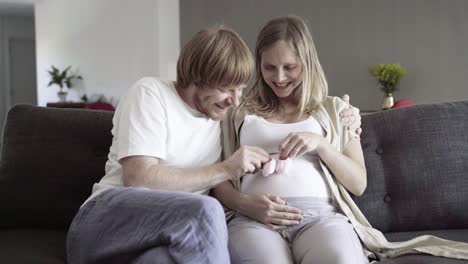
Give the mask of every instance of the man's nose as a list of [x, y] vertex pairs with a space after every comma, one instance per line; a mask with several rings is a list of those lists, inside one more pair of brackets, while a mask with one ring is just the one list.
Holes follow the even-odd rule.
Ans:
[[230, 104], [231, 106], [235, 106], [235, 107], [239, 106], [240, 102], [240, 96], [239, 96], [236, 94], [234, 94], [234, 95], [230, 97]]
[[239, 106], [240, 102], [240, 95], [236, 95], [235, 97], [234, 95], [234, 106], [237, 107]]
[[227, 99], [230, 106], [235, 106], [235, 107], [239, 106], [240, 102], [241, 92], [236, 92], [238, 91], [234, 92], [227, 98]]

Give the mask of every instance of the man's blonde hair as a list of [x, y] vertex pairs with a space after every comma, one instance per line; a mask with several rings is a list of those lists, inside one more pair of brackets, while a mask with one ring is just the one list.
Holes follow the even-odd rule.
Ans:
[[246, 44], [236, 32], [223, 26], [217, 26], [197, 33], [192, 38], [183, 48], [177, 64], [177, 84], [184, 88], [192, 84], [202, 88], [207, 87], [213, 88], [235, 86], [246, 84], [251, 77], [254, 66], [252, 55]]
[[287, 16], [273, 19], [268, 22], [259, 33], [257, 40], [255, 54], [256, 58], [256, 77], [254, 85], [247, 95], [245, 103], [248, 109], [258, 115], [265, 117], [269, 117], [278, 110], [279, 105], [279, 101], [275, 94], [264, 80], [261, 72], [262, 54], [265, 50], [271, 47], [278, 41], [284, 41], [295, 51], [301, 62], [302, 68], [302, 81], [301, 86], [294, 91], [294, 96], [298, 99], [297, 112], [300, 117], [304, 113], [309, 113], [320, 105], [328, 93], [328, 85], [321, 65], [318, 58], [311, 34], [304, 20], [296, 16]]

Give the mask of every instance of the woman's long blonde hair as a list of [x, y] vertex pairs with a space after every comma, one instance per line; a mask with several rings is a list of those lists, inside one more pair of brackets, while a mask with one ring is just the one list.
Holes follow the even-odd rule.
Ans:
[[253, 86], [247, 94], [245, 100], [245, 105], [249, 111], [263, 117], [271, 117], [278, 110], [279, 104], [279, 100], [263, 78], [261, 70], [262, 58], [262, 53], [279, 41], [284, 41], [294, 49], [302, 64], [302, 85], [295, 90], [294, 95], [298, 100], [297, 110], [298, 118], [304, 113], [309, 113], [320, 105], [328, 93], [328, 85], [321, 65], [318, 59], [316, 50], [309, 30], [304, 20], [296, 16], [287, 16], [273, 19], [268, 22], [259, 33], [256, 44], [255, 56], [256, 78]]

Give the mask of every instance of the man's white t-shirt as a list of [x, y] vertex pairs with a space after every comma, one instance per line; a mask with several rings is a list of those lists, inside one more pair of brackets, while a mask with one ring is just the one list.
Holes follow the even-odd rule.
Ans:
[[[121, 99], [113, 118], [113, 127], [112, 131], [113, 139], [105, 169], [106, 174], [99, 183], [94, 184], [92, 195], [87, 201], [111, 187], [123, 186], [122, 177], [122, 167], [119, 161], [125, 157], [134, 156], [147, 156], [159, 158], [160, 164], [178, 168], [184, 168], [197, 167], [212, 164], [219, 161], [222, 149], [220, 139], [220, 121], [215, 121], [192, 109], [185, 103], [179, 95], [173, 83], [159, 80], [155, 78], [147, 77], [138, 81]], [[197, 193], [207, 195], [208, 189]]]

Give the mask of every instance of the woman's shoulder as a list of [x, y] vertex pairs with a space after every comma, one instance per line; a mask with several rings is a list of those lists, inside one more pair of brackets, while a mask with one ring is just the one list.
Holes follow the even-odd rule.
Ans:
[[329, 113], [327, 114], [334, 114], [332, 115], [338, 114], [347, 107], [348, 107], [348, 103], [341, 99], [341, 98], [334, 96], [326, 96], [322, 102], [322, 104], [321, 104], [325, 111]]
[[229, 129], [229, 130], [233, 129], [237, 130], [237, 129], [243, 121], [246, 115], [250, 114], [249, 113], [243, 103], [242, 103], [237, 107], [233, 107], [229, 109], [223, 121], [222, 120], [223, 127]]
[[238, 106], [239, 107], [234, 107], [231, 109], [229, 114], [229, 118], [236, 123], [241, 122], [243, 121], [245, 117], [252, 114], [248, 109], [246, 106], [245, 101]]

